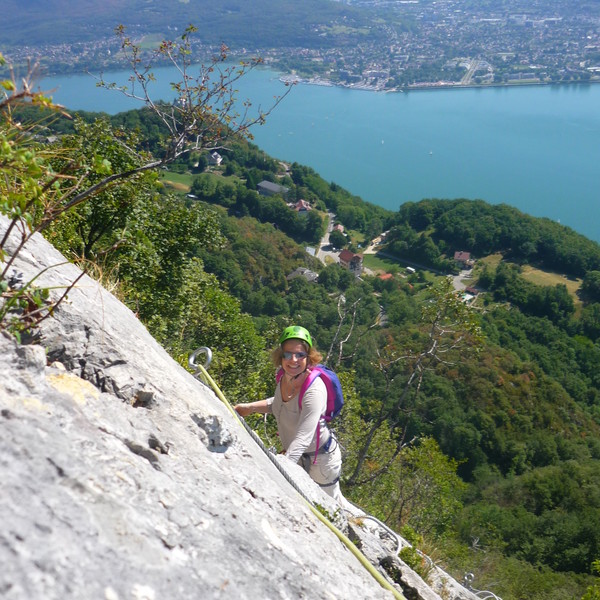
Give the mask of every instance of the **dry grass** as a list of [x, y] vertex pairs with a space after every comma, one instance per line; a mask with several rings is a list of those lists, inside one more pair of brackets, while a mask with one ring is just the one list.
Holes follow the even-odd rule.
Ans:
[[178, 192], [187, 193], [189, 192], [193, 181], [193, 176], [189, 173], [178, 173], [170, 171], [160, 171], [160, 181], [167, 187]]
[[571, 279], [563, 275], [555, 273], [543, 271], [530, 266], [524, 266], [522, 269], [522, 274], [524, 278], [533, 283], [544, 286], [553, 286], [559, 284], [564, 284], [570, 292], [575, 293], [581, 285], [582, 281], [581, 279]]
[[498, 265], [503, 259], [503, 256], [499, 253], [495, 254], [492, 254], [478, 260], [477, 262], [487, 266], [495, 269]]
[[582, 283], [582, 279], [572, 279], [560, 274], [540, 270], [530, 266], [524, 266], [522, 270], [522, 277], [526, 280], [537, 285], [544, 286], [554, 286], [560, 284], [564, 284], [570, 294], [573, 298], [575, 305], [576, 311], [579, 311], [582, 305], [577, 293]]
[[[538, 286], [554, 286], [560, 284], [564, 284], [573, 299], [577, 316], [580, 312], [583, 305], [578, 295], [578, 291], [582, 283], [582, 279], [573, 279], [561, 274], [545, 271], [529, 266], [523, 266], [521, 272], [522, 278]], [[503, 259], [502, 254], [493, 254], [478, 260], [476, 266], [474, 274], [476, 279], [485, 264], [494, 270]]]
[[172, 180], [165, 179], [163, 182], [166, 186], [177, 191], [183, 192], [186, 193], [190, 191], [190, 187], [184, 183], [172, 181]]

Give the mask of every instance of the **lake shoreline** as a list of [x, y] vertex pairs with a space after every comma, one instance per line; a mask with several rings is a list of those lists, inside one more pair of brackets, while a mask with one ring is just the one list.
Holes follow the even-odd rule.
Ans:
[[[324, 87], [332, 87], [349, 90], [362, 91], [370, 91], [380, 93], [408, 93], [412, 91], [437, 91], [479, 89], [483, 90], [497, 88], [552, 87], [590, 86], [600, 84], [600, 75], [587, 81], [561, 81], [557, 82], [535, 81], [531, 80], [497, 83], [473, 84], [475, 83], [464, 84], [453, 82], [440, 82], [430, 83], [424, 82], [401, 87], [387, 88], [380, 86], [373, 86], [365, 84], [348, 84], [319, 77], [304, 77], [280, 70], [274, 65], [264, 62], [253, 68], [260, 70], [266, 70], [279, 73], [279, 80], [287, 85], [294, 84], [312, 85]], [[47, 71], [41, 76], [40, 81], [47, 78], [65, 77], [87, 75], [94, 75], [89, 69], [55, 72]], [[104, 70], [104, 73], [128, 71], [128, 64], [119, 65], [115, 64]], [[0, 69], [0, 77], [9, 77], [10, 73], [5, 69]], [[169, 67], [169, 63], [154, 65], [158, 69]], [[236, 56], [231, 56], [229, 61], [238, 60]], [[197, 65], [206, 64], [200, 60]], [[242, 60], [248, 60], [246, 56]]]
[[[361, 90], [331, 85], [298, 85], [270, 115], [266, 123], [253, 131], [254, 143], [272, 157], [312, 168], [325, 180], [341, 186], [365, 201], [396, 212], [402, 204], [428, 198], [449, 198], [482, 199], [491, 204], [507, 203], [530, 215], [561, 222], [590, 239], [600, 242], [600, 189], [597, 184], [597, 166], [600, 162], [600, 113], [600, 85], [573, 84], [435, 88], [436, 93], [429, 94], [430, 88], [412, 89], [405, 93], [353, 93]], [[40, 85], [54, 89], [54, 101], [70, 109], [113, 114], [141, 108], [141, 103], [97, 87], [95, 78], [87, 74], [43, 79]], [[281, 72], [262, 64], [238, 82], [238, 99], [250, 98], [253, 107], [268, 106], [285, 91]], [[178, 74], [164, 68], [156, 69], [151, 97], [168, 101], [174, 99], [170, 82]], [[106, 79], [126, 86], [130, 72], [105, 72]]]
[[600, 79], [583, 82], [539, 82], [530, 81], [507, 83], [473, 84], [447, 83], [429, 83], [416, 84], [405, 87], [388, 88], [358, 84], [346, 84], [320, 78], [305, 78], [289, 74], [281, 74], [278, 80], [287, 85], [311, 85], [325, 87], [333, 87], [356, 91], [366, 91], [389, 94], [400, 93], [408, 93], [412, 91], [447, 91], [452, 90], [514, 88], [537, 87], [571, 87], [590, 86], [600, 84]]

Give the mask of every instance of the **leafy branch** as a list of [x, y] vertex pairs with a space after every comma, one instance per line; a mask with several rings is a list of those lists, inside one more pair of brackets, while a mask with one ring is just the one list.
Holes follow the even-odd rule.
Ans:
[[[244, 75], [263, 61], [258, 59], [226, 67], [227, 49], [224, 45], [208, 66], [201, 66], [198, 77], [191, 76], [191, 36], [197, 30], [190, 25], [178, 41], [163, 41], [144, 64], [142, 50], [125, 35], [125, 29], [121, 26], [115, 30], [131, 68], [130, 87], [121, 88], [100, 78], [98, 85], [107, 89], [116, 89], [142, 102], [159, 120], [167, 132], [160, 156], [155, 157], [135, 151], [135, 136], [100, 125], [101, 143], [88, 145], [89, 153], [82, 151], [84, 144], [65, 138], [56, 145], [40, 144], [34, 135], [40, 123], [24, 126], [13, 117], [13, 108], [24, 103], [32, 103], [65, 114], [64, 110], [44, 94], [32, 88], [38, 74], [37, 65], [31, 63], [26, 76], [19, 84], [11, 67], [9, 78], [0, 82], [0, 213], [8, 217], [9, 222], [0, 241], [0, 278], [2, 293], [0, 328], [16, 331], [39, 324], [39, 312], [47, 296], [43, 291], [33, 293], [30, 283], [22, 289], [9, 286], [9, 273], [16, 258], [32, 235], [46, 230], [64, 214], [89, 201], [110, 193], [119, 204], [118, 189], [137, 180], [142, 174], [155, 171], [189, 152], [222, 148], [227, 140], [242, 137], [251, 139], [250, 127], [265, 123], [266, 118], [290, 91], [274, 99], [273, 105], [252, 115], [250, 101], [239, 103], [235, 86]], [[149, 87], [155, 79], [152, 69], [154, 62], [166, 59], [175, 67], [181, 79], [171, 85], [177, 96], [173, 103], [153, 102]], [[17, 247], [8, 254], [7, 244], [16, 230], [18, 237]], [[25, 317], [16, 322], [7, 318], [17, 307]], [[0, 54], [0, 66], [7, 63]], [[120, 207], [126, 211], [126, 201]]]
[[[406, 445], [406, 430], [402, 431], [396, 442], [396, 449], [382, 466], [368, 475], [366, 479], [360, 477], [377, 432], [384, 426], [391, 432], [396, 431], [404, 417], [409, 414], [420, 393], [424, 377], [427, 371], [432, 371], [439, 363], [450, 364], [457, 352], [469, 345], [476, 347], [481, 341], [481, 333], [474, 314], [468, 308], [454, 290], [450, 278], [446, 278], [441, 284], [433, 288], [432, 297], [422, 310], [422, 322], [427, 329], [422, 349], [418, 352], [410, 352], [399, 354], [395, 348], [389, 345], [377, 351], [378, 361], [377, 367], [384, 377], [386, 384], [385, 397], [393, 401], [381, 401], [376, 412], [372, 418], [358, 454], [354, 470], [347, 480], [348, 485], [360, 485], [374, 479], [388, 468]], [[399, 378], [405, 378], [399, 392], [394, 392], [395, 382]]]
[[[250, 128], [265, 123], [267, 117], [291, 91], [291, 84], [285, 84], [287, 89], [283, 95], [274, 97], [272, 105], [266, 109], [258, 106], [254, 115], [251, 111], [252, 103], [248, 100], [239, 101], [236, 85], [248, 73], [263, 63], [261, 57], [243, 61], [236, 65], [228, 64], [228, 48], [222, 44], [219, 55], [213, 57], [207, 65], [195, 65], [192, 61], [192, 36], [198, 29], [189, 25], [178, 41], [164, 41], [148, 55], [126, 35], [125, 27], [121, 25], [115, 29], [123, 52], [132, 71], [127, 84], [120, 86], [113, 82], [106, 81], [103, 75], [99, 75], [97, 85], [106, 89], [119, 91], [126, 96], [144, 103], [159, 119], [168, 132], [162, 156], [148, 168], [160, 167], [191, 151], [223, 149], [227, 140], [238, 138], [254, 139]], [[158, 102], [152, 98], [151, 87], [156, 80], [153, 70], [155, 65], [166, 62], [174, 67], [181, 80], [170, 84], [176, 98], [172, 103]], [[191, 75], [197, 68], [198, 74]]]
[[[22, 341], [22, 334], [36, 329], [42, 321], [51, 316], [54, 310], [67, 296], [70, 291], [74, 288], [85, 273], [84, 271], [72, 282], [67, 287], [37, 287], [33, 284], [37, 278], [50, 269], [67, 263], [60, 263], [41, 270], [29, 281], [22, 283], [22, 274], [14, 270], [10, 277], [0, 280], [0, 330], [4, 329], [13, 334], [19, 342]], [[63, 289], [63, 293], [54, 301], [49, 300], [51, 289]]]

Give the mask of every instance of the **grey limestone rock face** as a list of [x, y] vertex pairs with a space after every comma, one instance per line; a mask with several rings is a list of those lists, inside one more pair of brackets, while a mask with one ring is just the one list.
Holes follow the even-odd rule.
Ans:
[[[301, 468], [284, 459], [270, 460], [214, 393], [174, 361], [126, 307], [94, 281], [84, 276], [51, 318], [43, 322], [39, 345], [21, 346], [6, 335], [0, 335], [0, 597], [7, 600], [76, 600], [278, 599], [374, 599], [393, 598], [313, 512], [285, 477], [292, 477], [310, 500], [331, 514], [337, 512]], [[27, 281], [47, 267], [37, 284], [63, 288], [81, 274], [40, 236], [35, 236], [14, 264]], [[361, 542], [381, 572], [389, 554], [385, 541], [361, 528]], [[400, 583], [414, 597], [431, 599], [451, 596], [436, 593], [421, 580], [418, 585]], [[334, 515], [336, 525], [350, 534], [355, 525], [341, 513]], [[409, 577], [406, 565], [393, 565]], [[7, 224], [0, 216], [0, 234]], [[465, 591], [454, 598], [470, 598]]]
[[[39, 346], [20, 346], [7, 336], [0, 336], [0, 524], [0, 597], [8, 600], [123, 599], [154, 600], [232, 598], [392, 598], [326, 528], [211, 391], [171, 359], [126, 307], [93, 281], [85, 276], [52, 318], [44, 322]], [[15, 266], [29, 279], [46, 266], [64, 263], [64, 258], [40, 237], [34, 238]], [[39, 285], [67, 286], [79, 273], [73, 265], [66, 264], [49, 270], [38, 280]]]

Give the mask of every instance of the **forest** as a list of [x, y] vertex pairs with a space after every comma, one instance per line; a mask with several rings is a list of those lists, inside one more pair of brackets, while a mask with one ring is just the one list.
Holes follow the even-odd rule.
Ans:
[[[23, 217], [69, 258], [97, 278], [135, 312], [159, 342], [182, 364], [196, 347], [209, 346], [215, 355], [211, 372], [231, 402], [271, 396], [274, 382], [269, 353], [284, 326], [298, 323], [308, 328], [328, 363], [343, 380], [346, 406], [334, 425], [344, 449], [343, 489], [349, 498], [416, 543], [420, 549], [459, 579], [473, 572], [477, 589], [490, 589], [505, 600], [595, 599], [599, 580], [594, 574], [600, 552], [600, 246], [562, 225], [526, 215], [509, 206], [462, 200], [425, 199], [391, 212], [364, 201], [300, 164], [283, 165], [263, 152], [239, 131], [220, 147], [221, 164], [211, 165], [205, 148], [174, 152], [165, 123], [148, 108], [113, 116], [79, 113], [68, 117], [30, 105], [13, 112], [5, 100], [0, 121], [0, 163], [7, 176], [0, 183], [2, 213], [18, 221]], [[364, 257], [369, 270], [358, 277], [333, 261], [320, 262], [307, 248], [317, 248], [331, 212], [344, 229], [344, 245], [356, 253], [384, 234], [376, 255]], [[453, 258], [456, 251], [470, 252], [475, 262], [468, 282], [478, 293], [469, 301], [453, 287], [451, 277], [460, 271]], [[5, 303], [0, 311], [4, 329], [27, 341], [29, 323], [14, 324]], [[256, 188], [261, 181], [277, 182], [289, 190], [287, 196], [261, 197]], [[43, 296], [20, 297], [3, 269], [2, 296], [43, 303]], [[403, 557], [426, 577], [428, 563], [415, 553]], [[261, 435], [274, 440], [272, 426], [249, 417]], [[302, 217], [289, 206], [302, 198], [312, 209]], [[318, 274], [316, 281], [290, 275], [300, 266]], [[89, 201], [80, 201], [81, 190], [95, 190]], [[168, 169], [148, 167], [169, 157]], [[407, 261], [420, 266], [408, 272]]]
[[[116, 0], [110, 3], [100, 3], [95, 0], [85, 0], [74, 4], [66, 0], [31, 0], [26, 8], [16, 0], [6, 0], [4, 5], [5, 17], [0, 25], [4, 47], [21, 46], [25, 38], [30, 45], [57, 44], [56, 31], [61, 30], [61, 43], [97, 43], [100, 39], [110, 39], [116, 23], [129, 23], [135, 35], [160, 32], [167, 34], [165, 22], [171, 30], [184, 30], [189, 23], [200, 23], [204, 43], [218, 46], [225, 40], [238, 47], [256, 47], [332, 46], [339, 37], [323, 36], [320, 28], [331, 21], [344, 20], [349, 26], [368, 27], [369, 15], [362, 9], [333, 1], [305, 0], [301, 3], [290, 0], [255, 0], [251, 3], [228, 0], [224, 6], [203, 0], [192, 2], [161, 2], [154, 0]], [[49, 21], [48, 14], [54, 15], [54, 20]], [[248, 27], [249, 22], [261, 26]]]

